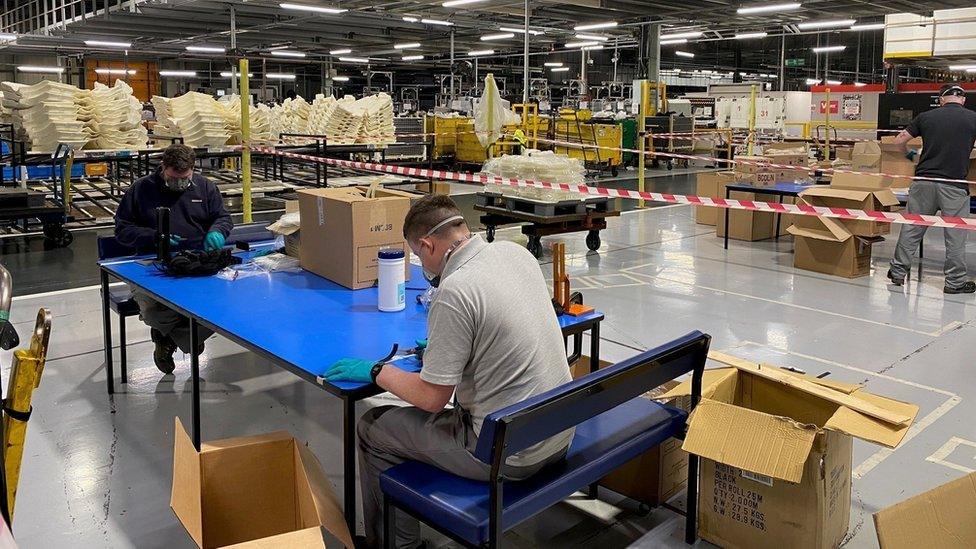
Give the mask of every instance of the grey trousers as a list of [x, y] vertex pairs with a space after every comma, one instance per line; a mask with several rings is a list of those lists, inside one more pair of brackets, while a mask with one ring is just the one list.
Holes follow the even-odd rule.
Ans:
[[[140, 319], [149, 326], [172, 338], [181, 350], [185, 353], [191, 353], [189, 319], [163, 305], [141, 292], [134, 292], [133, 297], [140, 309]], [[210, 337], [214, 332], [198, 325], [197, 334], [199, 343]]]
[[[477, 443], [477, 438], [466, 412], [457, 407], [432, 414], [415, 407], [381, 406], [368, 410], [358, 422], [360, 479], [367, 545], [375, 549], [383, 546], [383, 525], [382, 494], [379, 484], [379, 475], [388, 468], [407, 460], [420, 461], [460, 476], [481, 481], [489, 481], [490, 467], [473, 456]], [[414, 549], [421, 543], [419, 522], [400, 510], [396, 515], [396, 548]], [[562, 459], [566, 453], [561, 452], [538, 464], [525, 467], [506, 467], [504, 474], [511, 479], [524, 479], [537, 472], [547, 464]]]
[[[966, 217], [970, 210], [970, 198], [968, 190], [951, 184], [922, 180], [915, 180], [910, 187], [906, 212], [914, 214], [933, 215], [941, 211], [942, 216]], [[944, 232], [946, 255], [944, 267], [945, 286], [949, 288], [957, 288], [967, 282], [967, 271], [965, 255], [966, 230], [945, 228]], [[928, 227], [917, 225], [902, 225], [894, 256], [891, 262], [891, 272], [894, 277], [904, 279], [909, 274], [915, 253]]]

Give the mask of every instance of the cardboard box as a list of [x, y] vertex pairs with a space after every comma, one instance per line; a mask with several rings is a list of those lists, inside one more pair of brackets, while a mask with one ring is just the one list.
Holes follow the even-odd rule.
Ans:
[[874, 514], [874, 520], [880, 549], [916, 549], [925, 547], [940, 548], [976, 548], [976, 472], [965, 476], [908, 499]]
[[871, 258], [873, 239], [850, 235], [843, 239], [834, 239], [824, 234], [798, 229], [794, 225], [787, 230], [794, 235], [794, 268], [850, 278], [856, 278], [870, 274]]
[[[724, 198], [724, 184], [735, 181], [735, 176], [733, 172], [724, 171], [722, 172], [702, 172], [697, 174], [696, 185], [696, 195], [715, 198]], [[695, 206], [695, 219], [697, 224], [712, 225], [716, 225], [720, 208], [704, 206]]]
[[[291, 223], [286, 223], [280, 218], [278, 221], [268, 226], [268, 230], [274, 234], [283, 236], [285, 245], [285, 253], [286, 255], [300, 259], [300, 225], [296, 225]], [[299, 213], [299, 202], [296, 200], [285, 201], [285, 215]]]
[[[687, 485], [688, 454], [681, 449], [681, 442], [674, 438], [670, 438], [658, 446], [645, 452], [621, 466], [599, 481], [599, 485], [636, 501], [655, 507], [671, 499]], [[589, 373], [590, 362], [588, 356], [584, 356], [571, 367], [572, 376], [576, 379]], [[678, 385], [676, 381], [671, 381], [647, 393], [645, 397], [655, 400]], [[669, 400], [668, 404], [687, 410], [690, 404], [689, 399], [679, 397]], [[613, 364], [600, 360], [601, 369]]]
[[177, 417], [175, 424], [174, 456], [171, 507], [193, 540], [201, 548], [224, 547], [239, 544], [243, 547], [288, 547], [325, 548], [327, 540], [334, 546], [337, 540], [351, 549], [353, 543], [337, 498], [319, 462], [307, 447], [288, 433], [280, 431], [261, 435], [231, 438], [202, 444], [198, 453]]
[[[716, 236], [725, 237], [725, 217], [729, 215], [729, 237], [734, 240], [751, 241], [765, 240], [773, 237], [775, 229], [775, 213], [761, 212], [733, 209], [722, 209], [717, 213], [716, 226]], [[772, 195], [734, 191], [730, 195], [731, 199], [777, 202], [778, 198]], [[720, 183], [720, 196], [725, 197], [725, 183]]]
[[[914, 176], [917, 158], [916, 156], [915, 161], [907, 159], [901, 146], [895, 145], [892, 142], [896, 136], [886, 136], [881, 139], [880, 145], [881, 153], [880, 172], [890, 175], [897, 175]], [[888, 178], [889, 182], [889, 186], [902, 188], [910, 186], [912, 180], [908, 178]], [[913, 149], [919, 150], [923, 144], [919, 137], [908, 142], [907, 147]]]
[[408, 281], [410, 269], [410, 251], [402, 235], [404, 219], [410, 207], [410, 199], [417, 196], [407, 192], [387, 189], [377, 189], [374, 198], [366, 198], [367, 189], [362, 187], [302, 189], [298, 191], [301, 225], [300, 258], [302, 268], [351, 289], [360, 289], [373, 286], [378, 276], [377, 253], [380, 249], [389, 248], [403, 249], [406, 253], [405, 270]]
[[839, 160], [852, 161], [853, 155], [853, 147], [849, 146], [839, 146], [835, 148], [835, 159]]
[[[968, 171], [966, 179], [970, 181], [976, 181], [976, 150], [970, 153], [970, 162]], [[969, 184], [971, 196], [976, 196], [976, 185]]]
[[[433, 190], [431, 194], [449, 196], [451, 193], [451, 188], [450, 183], [443, 181], [435, 181], [433, 184]], [[419, 183], [415, 185], [415, 190], [419, 192], [428, 193], [431, 189], [430, 183]]]
[[807, 166], [809, 159], [809, 145], [802, 143], [779, 142], [781, 143], [769, 143], [763, 146], [763, 154], [773, 164], [779, 165], [796, 166], [796, 169], [782, 168], [774, 168], [776, 182], [804, 180], [810, 176]]
[[879, 172], [881, 165], [881, 148], [879, 143], [875, 141], [856, 142], [852, 149], [851, 161], [853, 170], [858, 171]]
[[770, 186], [774, 184], [778, 175], [777, 170], [769, 166], [770, 159], [765, 156], [754, 156], [740, 155], [735, 157], [735, 160], [749, 162], [749, 164], [737, 163], [734, 166], [735, 179], [739, 181], [747, 181], [756, 186]]
[[[861, 391], [860, 386], [797, 374], [768, 364], [758, 364], [713, 351], [708, 356], [731, 367], [706, 370], [702, 387], [702, 399], [691, 415], [683, 449], [703, 458], [700, 483], [699, 536], [726, 549], [764, 547], [823, 549], [838, 547], [848, 531], [851, 503], [852, 437], [894, 448], [903, 439], [919, 411], [917, 406]], [[691, 392], [690, 379], [661, 397], [687, 396]]]
[[[854, 209], [869, 211], [886, 211], [899, 204], [898, 200], [889, 189], [867, 190], [856, 190], [842, 187], [838, 189], [838, 184], [843, 185], [842, 174], [836, 174], [830, 186], [814, 186], [802, 192], [799, 197], [802, 203], [820, 207]], [[891, 224], [886, 222], [859, 220], [833, 219], [855, 236], [871, 237], [889, 234]], [[809, 216], [797, 216], [794, 221], [799, 227], [818, 230], [824, 230], [820, 218]]]

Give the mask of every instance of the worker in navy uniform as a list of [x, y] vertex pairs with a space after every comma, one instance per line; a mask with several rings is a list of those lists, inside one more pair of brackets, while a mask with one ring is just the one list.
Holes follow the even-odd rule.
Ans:
[[[916, 179], [912, 181], [907, 202], [907, 212], [911, 214], [934, 215], [939, 212], [944, 216], [964, 217], [970, 210], [970, 189], [967, 183], [928, 180], [924, 177], [963, 180], [967, 178], [971, 155], [976, 139], [976, 113], [965, 107], [965, 91], [958, 85], [946, 85], [941, 88], [939, 99], [940, 107], [920, 114], [895, 138], [894, 143], [902, 146], [908, 158], [913, 159], [919, 152], [907, 149], [906, 145], [912, 138], [921, 137], [923, 146], [920, 158], [915, 170]], [[976, 293], [976, 283], [968, 279], [965, 255], [966, 230], [944, 228], [946, 252], [944, 294]], [[921, 225], [902, 225], [894, 256], [887, 274], [893, 285], [901, 286], [910, 270], [914, 255], [928, 227]]]
[[[234, 223], [224, 205], [217, 186], [201, 175], [194, 172], [195, 154], [192, 148], [176, 143], [163, 151], [160, 168], [152, 174], [139, 179], [127, 190], [118, 207], [115, 218], [115, 234], [118, 241], [142, 254], [155, 250], [158, 237], [156, 207], [170, 208], [170, 244], [173, 249], [202, 249], [209, 251], [222, 249]], [[177, 347], [185, 353], [191, 352], [189, 320], [143, 293], [136, 291], [133, 296], [140, 308], [140, 317], [151, 329], [151, 338], [155, 345], [153, 357], [156, 367], [165, 374], [171, 374], [175, 368], [173, 356]], [[201, 326], [197, 331], [199, 348], [192, 351], [200, 354], [203, 350], [203, 341], [213, 333]]]

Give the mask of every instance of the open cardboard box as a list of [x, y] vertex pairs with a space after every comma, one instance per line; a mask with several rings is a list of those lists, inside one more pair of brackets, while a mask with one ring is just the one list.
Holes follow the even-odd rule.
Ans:
[[833, 218], [818, 218], [814, 220], [820, 226], [810, 227], [806, 226], [808, 216], [796, 215], [794, 224], [786, 230], [794, 236], [794, 267], [826, 274], [851, 278], [865, 276], [870, 273], [872, 244], [884, 239], [881, 237], [864, 237], [855, 235]]
[[884, 509], [873, 515], [880, 549], [916, 549], [925, 547], [940, 548], [976, 548], [976, 471]]
[[[849, 527], [851, 496], [852, 436], [892, 448], [901, 442], [917, 415], [919, 407], [863, 391], [860, 386], [798, 374], [771, 365], [756, 363], [714, 351], [708, 357], [730, 367], [705, 370], [702, 386], [702, 399], [691, 415], [683, 449], [703, 458], [700, 480], [699, 536], [725, 548], [779, 547], [834, 548], [844, 539]], [[666, 399], [690, 395], [692, 386], [689, 379], [660, 397]]]
[[354, 545], [336, 496], [318, 460], [305, 445], [286, 432], [280, 431], [261, 435], [231, 438], [202, 444], [198, 453], [178, 417], [175, 423], [173, 478], [171, 507], [196, 544], [205, 549], [230, 546], [242, 548], [299, 547], [306, 549], [325, 548], [327, 540], [334, 548], [339, 542], [350, 549]]
[[[815, 186], [803, 191], [799, 196], [802, 203], [814, 206], [833, 208], [855, 209], [867, 211], [886, 211], [900, 203], [889, 189], [853, 189], [838, 185], [838, 179], [847, 174], [835, 174], [830, 186]], [[855, 236], [870, 237], [885, 235], [890, 232], [890, 223], [874, 221], [841, 219], [835, 219]], [[822, 218], [810, 216], [795, 216], [795, 222], [799, 227], [818, 229]]]
[[[699, 196], [715, 198], [724, 198], [724, 194], [725, 184], [735, 181], [735, 176], [733, 172], [725, 171], [718, 172], [701, 172], [697, 174], [696, 181], [696, 195]], [[696, 223], [701, 224], [715, 226], [717, 221], [720, 208], [709, 206], [694, 206]]]

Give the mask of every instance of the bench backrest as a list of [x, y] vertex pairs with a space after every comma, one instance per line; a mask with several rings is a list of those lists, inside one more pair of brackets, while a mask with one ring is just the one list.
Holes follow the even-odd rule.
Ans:
[[120, 243], [115, 236], [99, 236], [97, 239], [98, 260], [103, 260], [129, 256], [135, 254], [135, 250]]
[[505, 458], [643, 394], [688, 372], [693, 372], [693, 392], [692, 407], [697, 403], [696, 395], [700, 395], [701, 378], [707, 356], [710, 336], [695, 331], [670, 342], [536, 396], [489, 414], [484, 420], [475, 453], [479, 460], [497, 467]]
[[226, 240], [226, 244], [231, 245], [240, 242], [260, 242], [274, 239], [275, 235], [270, 232], [266, 227], [270, 224], [266, 222], [254, 222], [245, 224], [235, 224]]

